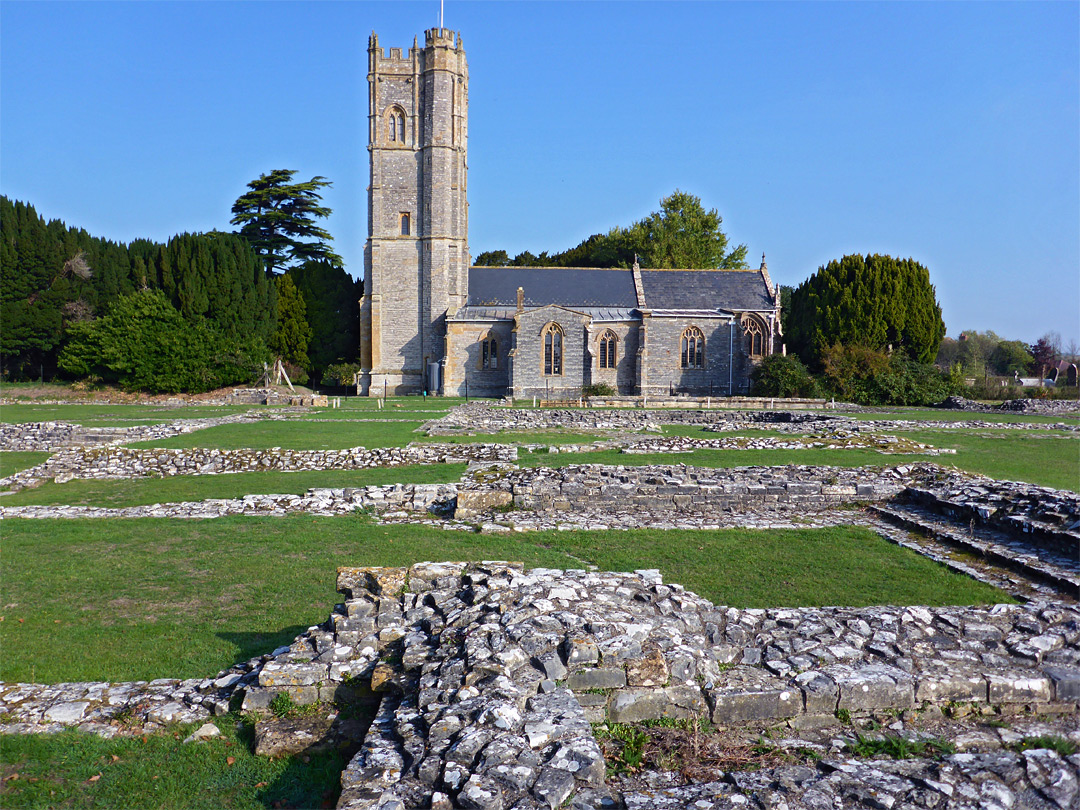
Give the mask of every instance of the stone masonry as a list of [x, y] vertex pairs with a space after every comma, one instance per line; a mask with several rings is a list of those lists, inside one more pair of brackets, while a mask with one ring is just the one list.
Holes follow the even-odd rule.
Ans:
[[[836, 717], [907, 713], [958, 705], [1007, 715], [1033, 710], [1050, 718], [1050, 728], [1068, 728], [1080, 705], [1080, 611], [1052, 603], [966, 608], [836, 608], [745, 610], [715, 606], [677, 585], [665, 585], [657, 572], [611, 573], [533, 569], [505, 563], [422, 563], [407, 569], [343, 568], [337, 586], [346, 599], [323, 625], [311, 628], [288, 647], [200, 681], [143, 684], [1, 685], [0, 704], [9, 731], [40, 731], [75, 725], [107, 734], [138, 732], [155, 723], [205, 718], [238, 700], [247, 710], [260, 711], [282, 690], [298, 703], [347, 702], [370, 689], [383, 700], [358, 752], [342, 775], [341, 808], [735, 807], [780, 793], [789, 807], [862, 806], [848, 794], [858, 782], [882, 796], [905, 797], [932, 778], [940, 785], [938, 807], [974, 807], [994, 796], [998, 806], [1070, 807], [1077, 795], [1078, 762], [1052, 753], [983, 753], [977, 738], [939, 764], [917, 763], [899, 773], [886, 762], [849, 760], [830, 752], [795, 781], [738, 774], [724, 782], [644, 794], [605, 783], [604, 762], [589, 722], [632, 722], [652, 718], [706, 717], [724, 728], [764, 722], [786, 726], [797, 736]], [[999, 765], [1004, 756], [1012, 770], [989, 779], [978, 774]], [[1050, 804], [1023, 804], [1028, 791]]]

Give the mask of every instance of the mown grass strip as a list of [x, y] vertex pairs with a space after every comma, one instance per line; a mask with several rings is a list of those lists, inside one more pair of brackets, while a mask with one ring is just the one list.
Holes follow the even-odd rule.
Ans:
[[0, 649], [0, 680], [70, 681], [202, 677], [286, 643], [309, 626], [323, 621], [339, 598], [334, 592], [335, 569], [342, 565], [402, 566], [425, 560], [519, 560], [532, 567], [579, 568], [592, 563], [602, 570], [660, 569], [666, 581], [680, 583], [717, 603], [744, 607], [893, 604], [966, 604], [1010, 601], [1004, 594], [891, 544], [862, 527], [774, 531], [615, 531], [478, 534], [417, 525], [379, 526], [360, 516], [332, 518], [298, 515], [281, 518], [228, 518], [198, 521], [155, 519], [121, 520], [4, 520], [4, 576], [0, 582]]
[[246, 412], [257, 406], [248, 405], [161, 407], [138, 405], [106, 404], [102, 405], [86, 404], [27, 404], [19, 403], [0, 407], [0, 422], [17, 424], [33, 422], [60, 421], [95, 427], [122, 427], [143, 424], [165, 423], [183, 419], [207, 418]]
[[215, 719], [222, 736], [193, 744], [181, 742], [196, 726], [182, 726], [144, 737], [127, 736], [106, 740], [94, 735], [69, 730], [59, 734], [5, 735], [0, 749], [0, 805], [6, 808], [189, 808], [193, 810], [262, 810], [269, 807], [333, 807], [340, 791], [340, 773], [346, 762], [339, 752], [274, 759], [254, 756], [251, 727], [230, 716]]
[[0, 477], [6, 477], [18, 472], [38, 465], [45, 462], [51, 454], [47, 452], [31, 451], [1, 451], [0, 456]]
[[399, 446], [424, 439], [423, 435], [414, 431], [424, 422], [415, 420], [398, 420], [387, 422], [318, 422], [303, 420], [261, 420], [257, 421], [221, 425], [190, 433], [163, 439], [131, 443], [131, 447], [187, 448], [194, 447], [229, 449], [265, 449], [277, 447], [284, 449], [343, 449], [360, 446], [369, 448]]
[[76, 480], [61, 484], [49, 483], [5, 496], [0, 502], [1, 506], [46, 505], [62, 505], [116, 508], [154, 504], [242, 497], [251, 494], [303, 494], [313, 488], [344, 488], [405, 483], [423, 484], [458, 482], [466, 469], [466, 464], [437, 464], [355, 470], [332, 470], [281, 472], [274, 471], [197, 476], [111, 480]]

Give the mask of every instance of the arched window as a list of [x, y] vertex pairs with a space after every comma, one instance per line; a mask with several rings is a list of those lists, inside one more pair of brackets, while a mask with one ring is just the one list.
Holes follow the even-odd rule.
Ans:
[[387, 132], [388, 140], [392, 143], [405, 143], [405, 121], [404, 114], [398, 107], [392, 107], [387, 116]]
[[763, 330], [760, 323], [755, 318], [747, 318], [744, 324], [744, 329], [747, 340], [747, 350], [750, 357], [759, 357], [763, 355], [764, 337]]
[[617, 337], [612, 330], [607, 330], [600, 336], [599, 347], [599, 368], [604, 369], [612, 369], [616, 368], [616, 356]]
[[480, 369], [498, 369], [498, 348], [496, 338], [490, 333], [481, 338], [480, 343]]
[[705, 360], [704, 347], [705, 343], [703, 333], [696, 327], [689, 327], [683, 332], [681, 340], [681, 368], [704, 368]]
[[557, 323], [550, 323], [544, 329], [542, 335], [543, 344], [544, 376], [561, 376], [563, 372], [563, 331]]
[[410, 214], [405, 212], [400, 214], [400, 235], [405, 236], [409, 236], [411, 232]]

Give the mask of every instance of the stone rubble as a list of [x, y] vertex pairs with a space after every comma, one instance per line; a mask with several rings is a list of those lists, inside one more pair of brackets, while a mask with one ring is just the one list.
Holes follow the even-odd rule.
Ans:
[[137, 441], [156, 440], [172, 437], [211, 427], [260, 419], [263, 415], [256, 411], [222, 416], [178, 420], [166, 423], [120, 427], [89, 427], [63, 421], [18, 423], [0, 423], [0, 451], [54, 451], [71, 447], [87, 447], [123, 444]]
[[815, 767], [787, 766], [759, 772], [734, 772], [717, 784], [622, 790], [605, 780], [605, 763], [589, 723], [703, 717], [724, 728], [779, 723], [793, 737], [836, 722], [836, 714], [859, 718], [958, 706], [1008, 717], [1034, 711], [1052, 733], [1074, 733], [1080, 701], [1080, 609], [1050, 602], [982, 607], [909, 607], [744, 609], [716, 606], [649, 570], [632, 573], [539, 569], [494, 563], [420, 563], [409, 568], [340, 568], [337, 587], [345, 598], [325, 624], [308, 629], [291, 645], [207, 679], [133, 684], [0, 685], [0, 710], [8, 731], [47, 731], [72, 725], [108, 735], [141, 730], [169, 722], [199, 722], [237, 702], [246, 710], [263, 712], [281, 691], [297, 703], [346, 702], [371, 689], [383, 700], [358, 752], [342, 774], [341, 808], [745, 807], [749, 806], [848, 807], [876, 796], [880, 807], [905, 806], [935, 783], [931, 807], [1022, 806], [1069, 808], [1077, 795], [1078, 756], [1063, 757], [1051, 751], [967, 751], [932, 761], [853, 760], [827, 755]]
[[563, 429], [573, 431], [661, 432], [662, 425], [701, 426], [705, 431], [728, 432], [758, 429], [799, 434], [838, 430], [854, 433], [933, 429], [1064, 431], [1077, 432], [1080, 428], [1077, 423], [992, 422], [981, 420], [870, 420], [841, 415], [786, 411], [749, 411], [589, 409], [519, 409], [498, 407], [486, 402], [473, 402], [454, 408], [442, 417], [426, 423], [422, 428], [430, 435], [457, 435], [464, 432], [477, 434], [538, 431]]
[[265, 471], [288, 472], [312, 470], [352, 470], [400, 466], [483, 461], [514, 462], [517, 458], [517, 448], [511, 445], [469, 443], [465, 444], [410, 444], [403, 448], [393, 447], [368, 449], [357, 447], [340, 450], [294, 450], [277, 448], [228, 450], [199, 448], [174, 449], [113, 447], [71, 448], [56, 453], [43, 463], [0, 480], [0, 487], [24, 487], [36, 482], [50, 479], [60, 483], [78, 479], [124, 479], [186, 475], [211, 475]]

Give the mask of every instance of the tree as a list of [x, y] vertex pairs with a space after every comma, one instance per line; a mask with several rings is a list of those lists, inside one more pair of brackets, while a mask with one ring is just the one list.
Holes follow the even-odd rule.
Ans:
[[269, 340], [269, 348], [285, 362], [298, 368], [305, 369], [309, 366], [308, 349], [312, 336], [312, 331], [306, 318], [306, 307], [304, 299], [289, 275], [280, 275], [275, 280], [277, 291], [277, 325]]
[[479, 254], [473, 262], [474, 266], [497, 267], [505, 267], [510, 265], [510, 259], [506, 250], [498, 250], [494, 251], [486, 251]]
[[344, 269], [326, 262], [311, 261], [292, 269], [286, 274], [294, 283], [305, 303], [306, 320], [311, 328], [311, 338], [308, 356], [312, 367], [321, 372], [334, 363], [350, 362], [356, 359], [360, 341], [359, 328], [360, 317], [359, 300], [363, 291], [363, 283], [350, 277]]
[[715, 208], [706, 212], [697, 196], [677, 190], [673, 194], [661, 200], [661, 210], [650, 215], [630, 228], [630, 241], [638, 247], [642, 266], [660, 269], [683, 268], [687, 269], [708, 268], [740, 269], [746, 266], [746, 245], [740, 245], [728, 251], [728, 238], [719, 227], [723, 220]]
[[305, 261], [316, 260], [342, 267], [344, 261], [326, 244], [333, 239], [326, 230], [316, 224], [315, 219], [328, 217], [333, 210], [320, 204], [322, 197], [318, 191], [333, 184], [320, 175], [306, 182], [292, 183], [296, 170], [274, 170], [249, 183], [247, 192], [233, 204], [231, 224], [240, 226], [240, 233], [263, 259], [267, 272], [272, 274]]
[[1060, 353], [1055, 345], [1055, 337], [1060, 343], [1060, 338], [1055, 333], [1051, 332], [1039, 338], [1037, 342], [1030, 347], [1030, 353], [1033, 359], [1030, 367], [1032, 372], [1038, 374], [1040, 379], [1044, 379], [1049, 368], [1056, 364]]
[[991, 366], [997, 375], [1008, 376], [1025, 372], [1032, 362], [1033, 358], [1026, 345], [1020, 341], [1001, 341], [993, 350], [989, 358]]
[[788, 345], [811, 367], [820, 368], [826, 351], [834, 345], [851, 346], [856, 345], [883, 352], [898, 351], [919, 362], [932, 362], [945, 333], [945, 327], [927, 269], [913, 260], [874, 254], [865, 256], [850, 255], [821, 267], [792, 293], [787, 322]]

